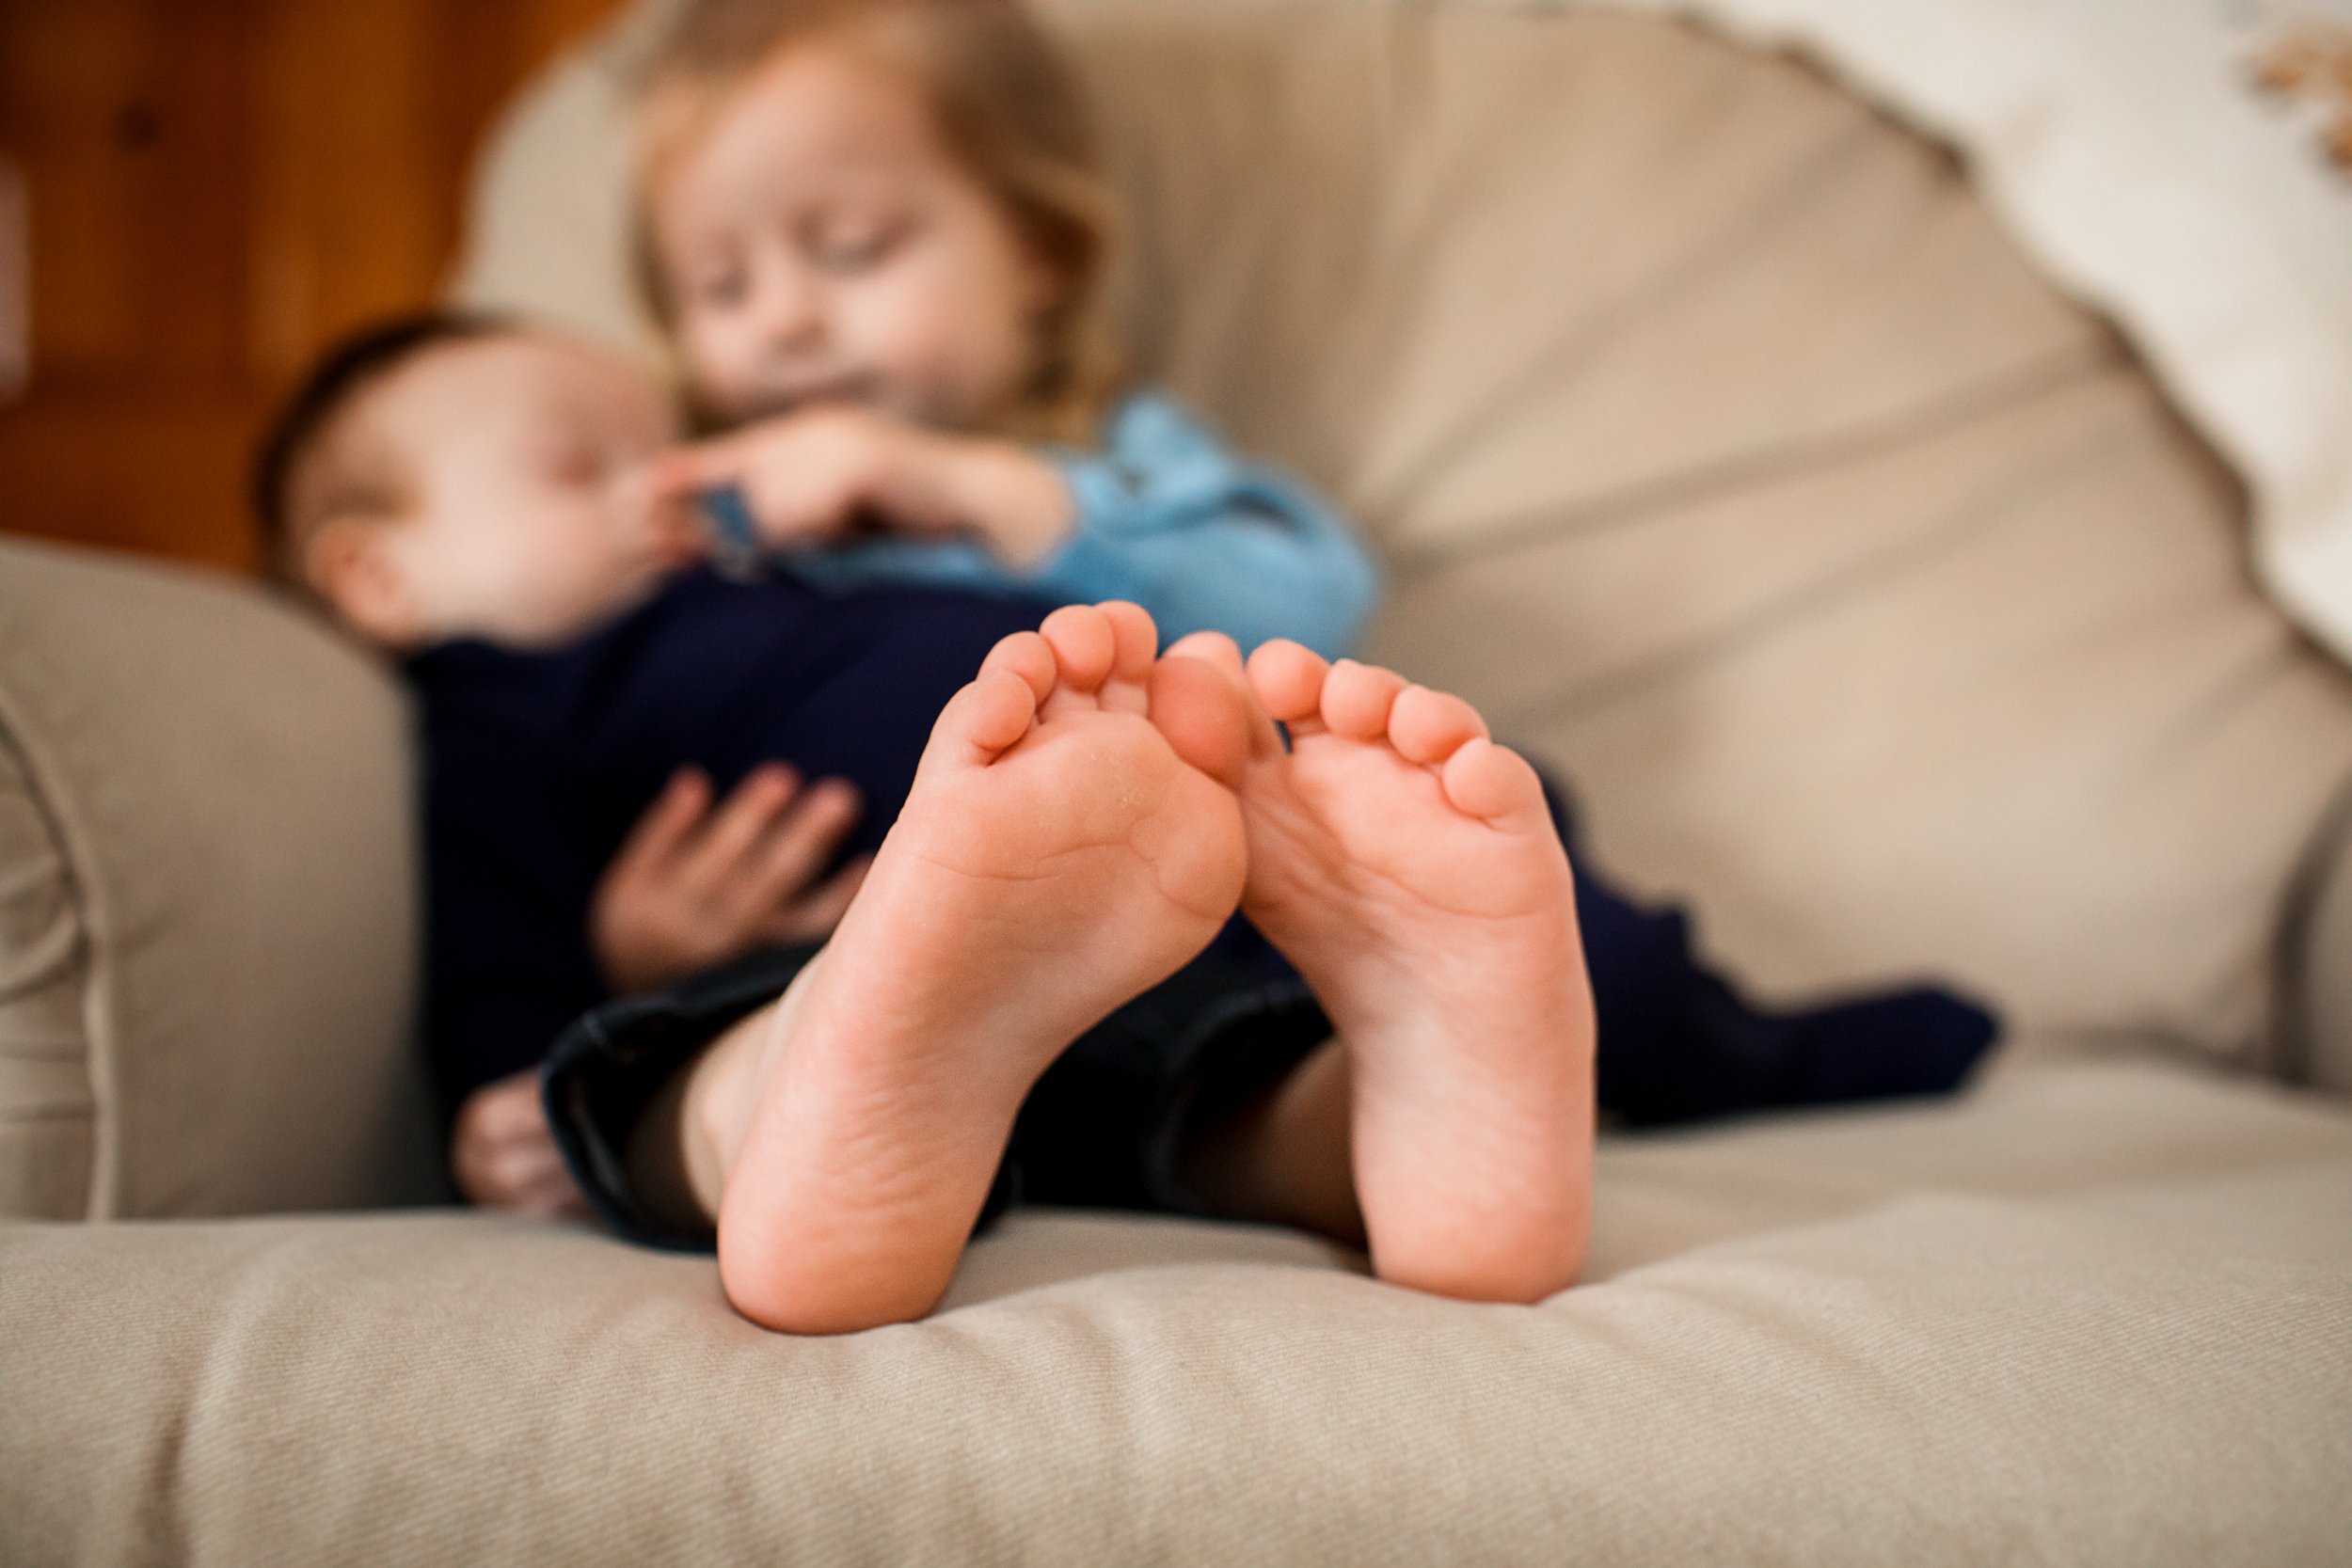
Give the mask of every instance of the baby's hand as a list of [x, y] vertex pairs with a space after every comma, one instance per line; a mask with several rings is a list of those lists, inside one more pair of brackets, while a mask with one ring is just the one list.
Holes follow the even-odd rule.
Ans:
[[596, 889], [590, 916], [591, 945], [608, 983], [618, 994], [648, 990], [767, 944], [814, 940], [831, 932], [864, 876], [864, 862], [854, 863], [822, 884], [814, 882], [860, 813], [856, 791], [843, 780], [826, 780], [804, 788], [789, 768], [771, 764], [750, 772], [724, 802], [714, 804], [709, 780], [697, 769], [681, 769], [637, 824]]
[[461, 1105], [453, 1127], [451, 1156], [453, 1176], [463, 1196], [475, 1205], [543, 1217], [587, 1217], [588, 1206], [559, 1154], [544, 1112], [537, 1072], [525, 1070], [478, 1088]]

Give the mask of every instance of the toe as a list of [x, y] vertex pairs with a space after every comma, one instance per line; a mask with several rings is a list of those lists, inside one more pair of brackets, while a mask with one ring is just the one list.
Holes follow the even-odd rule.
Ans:
[[1032, 685], [1017, 672], [1005, 668], [988, 669], [948, 701], [938, 718], [917, 771], [927, 775], [943, 767], [968, 767], [990, 762], [1026, 735], [1040, 705]]
[[1505, 824], [1549, 817], [1539, 777], [1533, 767], [1516, 752], [1483, 737], [1474, 737], [1456, 748], [1442, 767], [1440, 777], [1447, 799], [1459, 812], [1486, 821]]
[[1332, 666], [1323, 685], [1320, 701], [1321, 721], [1331, 733], [1353, 740], [1369, 741], [1381, 737], [1389, 728], [1392, 705], [1407, 685], [1402, 677], [1386, 669], [1343, 659]]
[[1250, 746], [1250, 707], [1243, 689], [1229, 674], [1207, 661], [1186, 657], [1168, 657], [1153, 665], [1150, 678], [1150, 719], [1182, 760], [1231, 788], [1238, 788]]
[[1194, 658], [1212, 664], [1237, 679], [1246, 680], [1246, 665], [1237, 643], [1228, 635], [1215, 630], [1203, 630], [1191, 633], [1170, 644], [1164, 657]]
[[1152, 616], [1140, 606], [1123, 601], [1108, 601], [1096, 606], [1111, 628], [1113, 639], [1113, 661], [1109, 678], [1140, 682], [1147, 678], [1158, 652], [1158, 633]]
[[1200, 664], [1213, 671], [1233, 692], [1243, 711], [1247, 755], [1253, 757], [1266, 757], [1280, 754], [1283, 743], [1273, 721], [1263, 709], [1250, 685], [1238, 645], [1227, 634], [1203, 630], [1179, 640], [1167, 650], [1162, 662], [1173, 659]]
[[1057, 657], [1060, 684], [1073, 690], [1090, 693], [1098, 690], [1110, 673], [1117, 657], [1117, 639], [1111, 620], [1099, 609], [1089, 604], [1059, 608], [1047, 616], [1039, 630]]
[[1389, 741], [1399, 754], [1415, 763], [1433, 766], [1444, 762], [1469, 741], [1487, 736], [1486, 722], [1470, 704], [1455, 696], [1412, 685], [1396, 695], [1389, 716]]
[[1113, 654], [1110, 671], [1101, 689], [1104, 707], [1141, 714], [1148, 710], [1147, 687], [1157, 651], [1157, 630], [1149, 613], [1140, 607], [1124, 601], [1109, 601], [1096, 606], [1112, 632]]
[[1249, 658], [1247, 669], [1249, 682], [1263, 706], [1274, 720], [1295, 725], [1316, 717], [1327, 666], [1318, 655], [1299, 644], [1283, 639], [1263, 643]]
[[1053, 692], [1058, 676], [1058, 665], [1053, 647], [1040, 633], [1024, 631], [1004, 638], [992, 650], [981, 666], [982, 674], [1001, 670], [1016, 674], [1028, 685], [1037, 702], [1041, 703]]

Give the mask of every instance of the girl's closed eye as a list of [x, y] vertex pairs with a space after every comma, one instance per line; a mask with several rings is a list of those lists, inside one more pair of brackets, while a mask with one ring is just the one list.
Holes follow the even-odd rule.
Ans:
[[736, 308], [747, 302], [750, 286], [749, 268], [736, 260], [689, 269], [686, 276], [686, 293], [692, 303], [704, 309], [722, 310]]
[[804, 244], [811, 260], [819, 269], [835, 276], [852, 276], [872, 270], [887, 261], [915, 236], [916, 223], [912, 214], [893, 213], [824, 217], [810, 227]]

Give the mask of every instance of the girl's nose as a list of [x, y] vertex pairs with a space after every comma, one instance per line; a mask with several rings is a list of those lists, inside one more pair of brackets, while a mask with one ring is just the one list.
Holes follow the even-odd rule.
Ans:
[[762, 283], [755, 325], [762, 348], [771, 356], [804, 351], [821, 344], [825, 336], [825, 312], [821, 289], [795, 269], [776, 268]]

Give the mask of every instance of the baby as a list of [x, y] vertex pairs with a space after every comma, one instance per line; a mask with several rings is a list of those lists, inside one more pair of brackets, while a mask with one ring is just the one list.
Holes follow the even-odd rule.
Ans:
[[[425, 1035], [447, 1102], [461, 1107], [458, 1173], [469, 1196], [501, 1203], [564, 1192], [527, 1075], [565, 1023], [610, 996], [648, 990], [760, 944], [822, 936], [848, 901], [858, 863], [827, 880], [818, 874], [841, 852], [870, 853], [906, 794], [930, 722], [999, 638], [1036, 626], [1050, 604], [926, 587], [823, 594], [787, 571], [739, 584], [692, 568], [704, 546], [693, 519], [654, 499], [644, 467], [677, 439], [677, 421], [649, 377], [593, 345], [487, 319], [428, 316], [363, 334], [326, 358], [279, 420], [256, 479], [273, 563], [354, 632], [400, 656], [421, 699], [425, 770], [429, 983]], [[508, 1082], [485, 1113], [539, 1148], [512, 1180], [498, 1181], [470, 1150], [478, 1090]]]
[[638, 137], [638, 251], [645, 293], [702, 420], [731, 432], [660, 462], [655, 486], [667, 499], [715, 498], [744, 512], [762, 544], [823, 586], [891, 580], [1020, 588], [1056, 603], [1125, 597], [1150, 610], [1167, 637], [1216, 628], [1248, 646], [1286, 635], [1331, 656], [1347, 651], [1376, 594], [1375, 571], [1347, 528], [1305, 489], [1270, 468], [1237, 460], [1162, 394], [1122, 386], [1101, 310], [1113, 213], [1073, 81], [1013, 0], [702, 0], [688, 7], [644, 76]]

